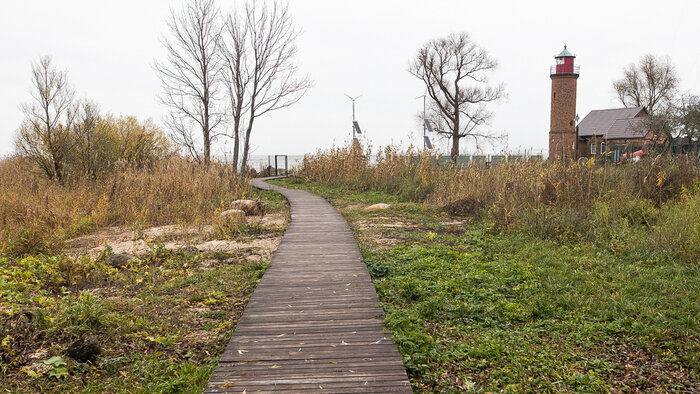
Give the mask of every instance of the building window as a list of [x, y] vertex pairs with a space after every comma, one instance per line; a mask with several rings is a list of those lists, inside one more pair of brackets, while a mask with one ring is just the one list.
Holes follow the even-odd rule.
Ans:
[[600, 153], [603, 154], [605, 153], [605, 144], [603, 143], [601, 143], [600, 148]]
[[556, 92], [553, 93], [553, 98], [556, 99]]
[[595, 142], [592, 142], [590, 145], [590, 153], [594, 155], [595, 153], [596, 155], [596, 146]]
[[573, 120], [570, 121], [570, 126], [573, 126]]

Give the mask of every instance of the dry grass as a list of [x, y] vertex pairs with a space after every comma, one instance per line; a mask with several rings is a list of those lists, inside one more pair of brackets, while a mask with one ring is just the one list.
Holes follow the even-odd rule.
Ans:
[[[479, 165], [452, 167], [440, 164], [439, 157], [417, 152], [403, 153], [390, 147], [380, 151], [375, 162], [370, 161], [371, 149], [362, 150], [357, 146], [335, 149], [306, 156], [297, 173], [302, 180], [361, 191], [379, 191], [392, 194], [407, 202], [426, 202], [439, 206], [448, 213], [473, 217], [493, 231], [519, 230], [539, 237], [559, 240], [585, 238], [592, 241], [602, 240], [607, 243], [631, 227], [654, 233], [651, 237], [656, 248], [667, 250], [674, 256], [691, 261], [700, 260], [698, 249], [685, 246], [700, 243], [700, 226], [693, 222], [700, 210], [700, 167], [690, 159], [661, 157], [618, 166], [601, 166], [591, 161], [586, 165], [553, 163], [549, 162], [505, 163], [486, 168]], [[634, 234], [624, 234], [630, 243]]]
[[19, 255], [43, 250], [51, 252], [56, 251], [66, 238], [84, 234], [104, 226], [130, 226], [136, 229], [154, 225], [173, 224], [187, 224], [196, 225], [210, 222], [215, 211], [224, 209], [231, 200], [245, 196], [248, 192], [247, 180], [235, 174], [228, 165], [214, 163], [206, 168], [175, 155], [160, 160], [147, 167], [120, 165], [113, 171], [101, 175], [95, 180], [85, 178], [68, 180], [63, 184], [49, 180], [35, 171], [27, 161], [20, 157], [11, 157], [0, 161], [0, 251], [8, 255]]

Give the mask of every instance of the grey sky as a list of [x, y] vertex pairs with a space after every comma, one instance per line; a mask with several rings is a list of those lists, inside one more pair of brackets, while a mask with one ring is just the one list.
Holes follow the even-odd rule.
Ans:
[[[357, 102], [357, 117], [372, 146], [421, 144], [414, 115], [422, 108], [422, 84], [406, 71], [410, 60], [424, 42], [454, 32], [466, 31], [500, 63], [492, 81], [505, 83], [508, 99], [495, 107], [494, 128], [509, 133], [507, 151], [527, 149], [546, 152], [550, 99], [549, 67], [565, 41], [581, 66], [577, 109], [582, 118], [591, 110], [618, 106], [611, 91], [611, 82], [621, 76], [622, 68], [646, 54], [669, 55], [678, 69], [683, 90], [700, 94], [699, 1], [657, 1], [367, 1], [291, 0], [290, 7], [296, 25], [304, 31], [298, 42], [300, 68], [314, 80], [314, 86], [298, 104], [260, 119], [253, 136], [253, 154], [300, 154], [345, 143], [350, 137], [351, 106], [344, 94], [363, 95]], [[179, 8], [182, 0], [60, 1], [1, 1], [0, 13], [0, 156], [12, 151], [13, 136], [23, 117], [18, 105], [30, 99], [30, 64], [43, 55], [51, 55], [59, 68], [67, 70], [69, 79], [80, 95], [95, 99], [104, 111], [161, 121], [165, 109], [155, 99], [161, 88], [152, 66], [154, 58], [162, 58], [163, 52], [159, 39], [166, 31], [165, 20], [171, 7]], [[221, 9], [233, 8], [241, 1], [220, 0]], [[219, 142], [219, 154], [226, 148]]]

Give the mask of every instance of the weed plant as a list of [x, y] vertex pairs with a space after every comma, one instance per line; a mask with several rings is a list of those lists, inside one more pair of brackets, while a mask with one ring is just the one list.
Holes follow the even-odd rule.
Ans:
[[[194, 392], [202, 390], [214, 368], [252, 291], [267, 266], [267, 262], [248, 262], [231, 253], [191, 253], [168, 250], [153, 244], [153, 253], [119, 267], [112, 266], [104, 256], [97, 258], [36, 255], [19, 259], [0, 257], [0, 391], [31, 392]], [[85, 363], [76, 362], [65, 355], [64, 349], [83, 334], [95, 337], [101, 345], [101, 352], [95, 360]]]

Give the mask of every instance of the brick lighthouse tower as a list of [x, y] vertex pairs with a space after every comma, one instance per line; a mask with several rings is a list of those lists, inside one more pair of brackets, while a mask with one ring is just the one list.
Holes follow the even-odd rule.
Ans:
[[551, 67], [550, 72], [552, 83], [551, 106], [551, 119], [549, 137], [549, 159], [568, 161], [576, 159], [576, 145], [577, 141], [576, 120], [576, 103], [577, 81], [579, 76], [580, 66], [574, 64], [575, 55], [569, 52], [565, 44], [563, 51], [555, 56], [556, 65]]

